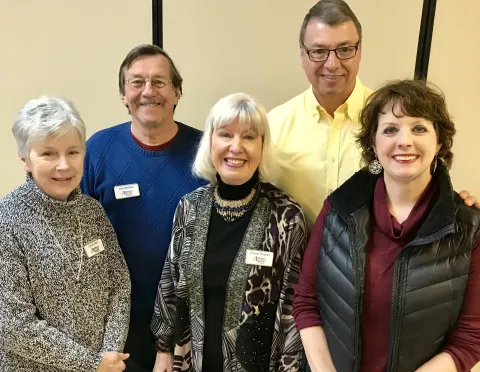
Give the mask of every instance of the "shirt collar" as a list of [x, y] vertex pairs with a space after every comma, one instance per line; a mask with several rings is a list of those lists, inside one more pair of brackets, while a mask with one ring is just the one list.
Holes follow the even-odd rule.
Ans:
[[360, 110], [364, 107], [365, 87], [357, 76], [355, 87], [353, 91], [345, 103], [347, 108], [347, 113], [350, 119], [357, 121]]
[[[364, 103], [365, 91], [365, 87], [357, 76], [355, 87], [351, 94], [348, 98], [345, 103], [340, 106], [337, 110], [346, 110], [348, 117], [352, 120], [357, 120], [360, 111], [363, 107]], [[318, 102], [313, 92], [312, 85], [306, 92], [305, 102], [308, 112], [317, 112], [320, 114], [326, 114], [326, 112], [322, 106]]]

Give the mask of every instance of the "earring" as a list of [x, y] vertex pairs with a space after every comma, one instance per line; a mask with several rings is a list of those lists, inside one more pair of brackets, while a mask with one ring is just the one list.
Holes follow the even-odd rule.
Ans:
[[376, 157], [373, 161], [372, 160], [368, 166], [369, 172], [372, 174], [377, 175], [381, 173], [383, 169], [383, 168], [379, 161], [377, 155]]
[[437, 168], [437, 157], [438, 159], [437, 155], [435, 155], [433, 163], [433, 166], [431, 172], [432, 176], [434, 174]]

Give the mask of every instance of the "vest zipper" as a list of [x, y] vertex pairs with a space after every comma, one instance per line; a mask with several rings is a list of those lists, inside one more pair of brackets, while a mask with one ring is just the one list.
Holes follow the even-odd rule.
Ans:
[[394, 266], [393, 287], [391, 301], [392, 301], [390, 321], [390, 341], [388, 367], [386, 371], [395, 372], [396, 370], [398, 359], [398, 346], [400, 338], [400, 331], [401, 325], [400, 318], [403, 313], [404, 303], [404, 285], [406, 278], [406, 270], [405, 268], [407, 260], [405, 251], [400, 253], [400, 261], [396, 261]]
[[[354, 244], [357, 233], [354, 234], [349, 234], [350, 246], [355, 248], [351, 250], [350, 254], [352, 258], [352, 267], [354, 270], [354, 281], [355, 289], [357, 294], [356, 299], [356, 304], [354, 312], [355, 330], [355, 346], [353, 358], [354, 358], [354, 371], [360, 371], [362, 341], [361, 340], [360, 328], [361, 316], [361, 310], [363, 307], [364, 281], [365, 280], [364, 273], [364, 268], [359, 251], [360, 247], [358, 243]], [[350, 231], [356, 231], [356, 227], [354, 221], [350, 220], [348, 223], [350, 224]]]
[[355, 344], [354, 363], [355, 366], [354, 371], [360, 371], [360, 364], [361, 360], [360, 355], [361, 355], [362, 343], [360, 331], [361, 315], [361, 310], [363, 306], [363, 282], [356, 284], [356, 289], [359, 294], [357, 297], [357, 304], [355, 310], [355, 327], [356, 325], [355, 334], [355, 338], [356, 342]]

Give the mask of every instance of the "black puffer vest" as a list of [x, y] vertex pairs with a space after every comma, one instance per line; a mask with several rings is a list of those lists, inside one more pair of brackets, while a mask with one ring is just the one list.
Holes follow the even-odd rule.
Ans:
[[[391, 309], [389, 357], [387, 372], [412, 372], [441, 351], [454, 327], [461, 307], [468, 277], [472, 247], [479, 232], [480, 212], [466, 206], [453, 190], [447, 169], [443, 165], [439, 165], [433, 179], [438, 185], [438, 198], [417, 234], [395, 259]], [[361, 169], [329, 197], [331, 209], [325, 224], [317, 269], [317, 294], [329, 348], [337, 372], [351, 372], [360, 370], [361, 343], [360, 324], [364, 288], [366, 248], [370, 230], [374, 190], [378, 178]]]

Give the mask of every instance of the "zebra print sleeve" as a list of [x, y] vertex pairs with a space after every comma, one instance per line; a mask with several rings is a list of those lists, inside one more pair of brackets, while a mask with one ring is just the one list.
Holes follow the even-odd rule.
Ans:
[[302, 352], [303, 348], [299, 333], [296, 329], [294, 319], [292, 314], [294, 291], [294, 287], [298, 283], [300, 267], [307, 241], [307, 224], [305, 216], [301, 209], [288, 225], [286, 241], [287, 245], [287, 257], [286, 267], [281, 296], [284, 300], [279, 310], [280, 316], [276, 319], [279, 319], [279, 328], [280, 338], [282, 339], [280, 360], [278, 367], [278, 372], [295, 371], [299, 371], [302, 357]]
[[186, 218], [184, 213], [186, 200], [182, 199], [177, 207], [174, 217], [171, 242], [167, 255], [157, 293], [151, 325], [151, 329], [156, 339], [156, 347], [158, 352], [173, 352], [174, 346], [174, 340], [175, 320], [177, 297], [177, 287], [180, 275], [179, 269], [180, 265], [179, 263], [184, 237], [184, 233]]

